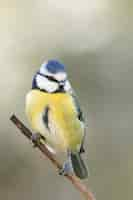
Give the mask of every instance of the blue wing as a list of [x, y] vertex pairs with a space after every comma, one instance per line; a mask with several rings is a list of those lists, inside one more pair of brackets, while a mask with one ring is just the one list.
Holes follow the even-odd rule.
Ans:
[[[75, 105], [77, 112], [77, 116], [78, 118], [81, 122], [82, 124], [83, 122], [83, 126], [85, 122], [82, 110], [81, 110], [79, 102], [77, 97], [74, 91], [72, 91], [72, 94], [71, 94], [74, 100]], [[84, 131], [84, 134], [81, 146], [80, 151], [80, 153], [84, 153], [85, 152], [84, 147], [85, 133]]]

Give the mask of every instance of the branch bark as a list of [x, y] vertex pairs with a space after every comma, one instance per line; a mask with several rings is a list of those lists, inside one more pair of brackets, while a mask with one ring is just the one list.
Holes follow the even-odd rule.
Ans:
[[[92, 192], [88, 189], [87, 188], [81, 181], [79, 178], [73, 175], [65, 175], [66, 179], [68, 179], [75, 187], [78, 191], [80, 191], [83, 196], [86, 200], [96, 200]], [[62, 167], [61, 163], [55, 158], [55, 157], [47, 148], [44, 143], [38, 142], [37, 144], [33, 142], [36, 146], [43, 154], [44, 155], [50, 160], [57, 169], [61, 169]], [[23, 134], [30, 140], [31, 140], [32, 133], [18, 118], [14, 115], [12, 115], [10, 119], [16, 126], [21, 132]]]

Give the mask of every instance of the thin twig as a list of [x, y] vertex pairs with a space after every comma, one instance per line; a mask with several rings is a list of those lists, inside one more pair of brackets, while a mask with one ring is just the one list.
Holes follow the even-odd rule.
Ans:
[[[91, 191], [88, 190], [85, 185], [81, 182], [79, 178], [73, 175], [67, 175], [65, 176], [75, 187], [76, 188], [80, 191], [86, 200], [95, 200], [95, 198]], [[47, 148], [44, 143], [38, 142], [37, 144], [33, 142], [36, 146], [43, 154], [44, 155], [50, 160], [57, 169], [61, 169], [62, 167], [62, 165], [57, 161], [55, 157]], [[18, 118], [14, 115], [12, 115], [10, 119], [17, 127], [21, 132], [22, 133], [30, 140], [31, 140], [32, 133]]]

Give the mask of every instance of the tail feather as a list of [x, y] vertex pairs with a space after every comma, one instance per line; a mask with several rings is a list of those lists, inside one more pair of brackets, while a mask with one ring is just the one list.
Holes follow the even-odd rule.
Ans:
[[84, 162], [82, 158], [81, 159], [81, 154], [79, 153], [71, 153], [71, 157], [72, 165], [75, 175], [79, 177], [80, 179], [84, 179], [88, 177], [88, 172], [87, 167], [86, 167]]

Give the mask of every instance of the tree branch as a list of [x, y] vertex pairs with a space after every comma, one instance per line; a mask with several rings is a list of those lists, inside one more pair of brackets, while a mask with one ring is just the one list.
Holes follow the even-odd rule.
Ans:
[[[66, 178], [74, 185], [76, 189], [80, 191], [86, 200], [95, 200], [95, 198], [91, 191], [88, 190], [85, 185], [81, 182], [79, 178], [73, 175], [65, 175]], [[38, 142], [37, 144], [33, 142], [36, 146], [43, 154], [44, 155], [50, 160], [57, 169], [61, 169], [62, 167], [62, 165], [57, 161], [55, 157], [47, 148], [44, 143]], [[32, 133], [18, 118], [14, 115], [12, 115], [10, 119], [17, 127], [21, 132], [22, 133], [30, 140], [31, 140]]]

